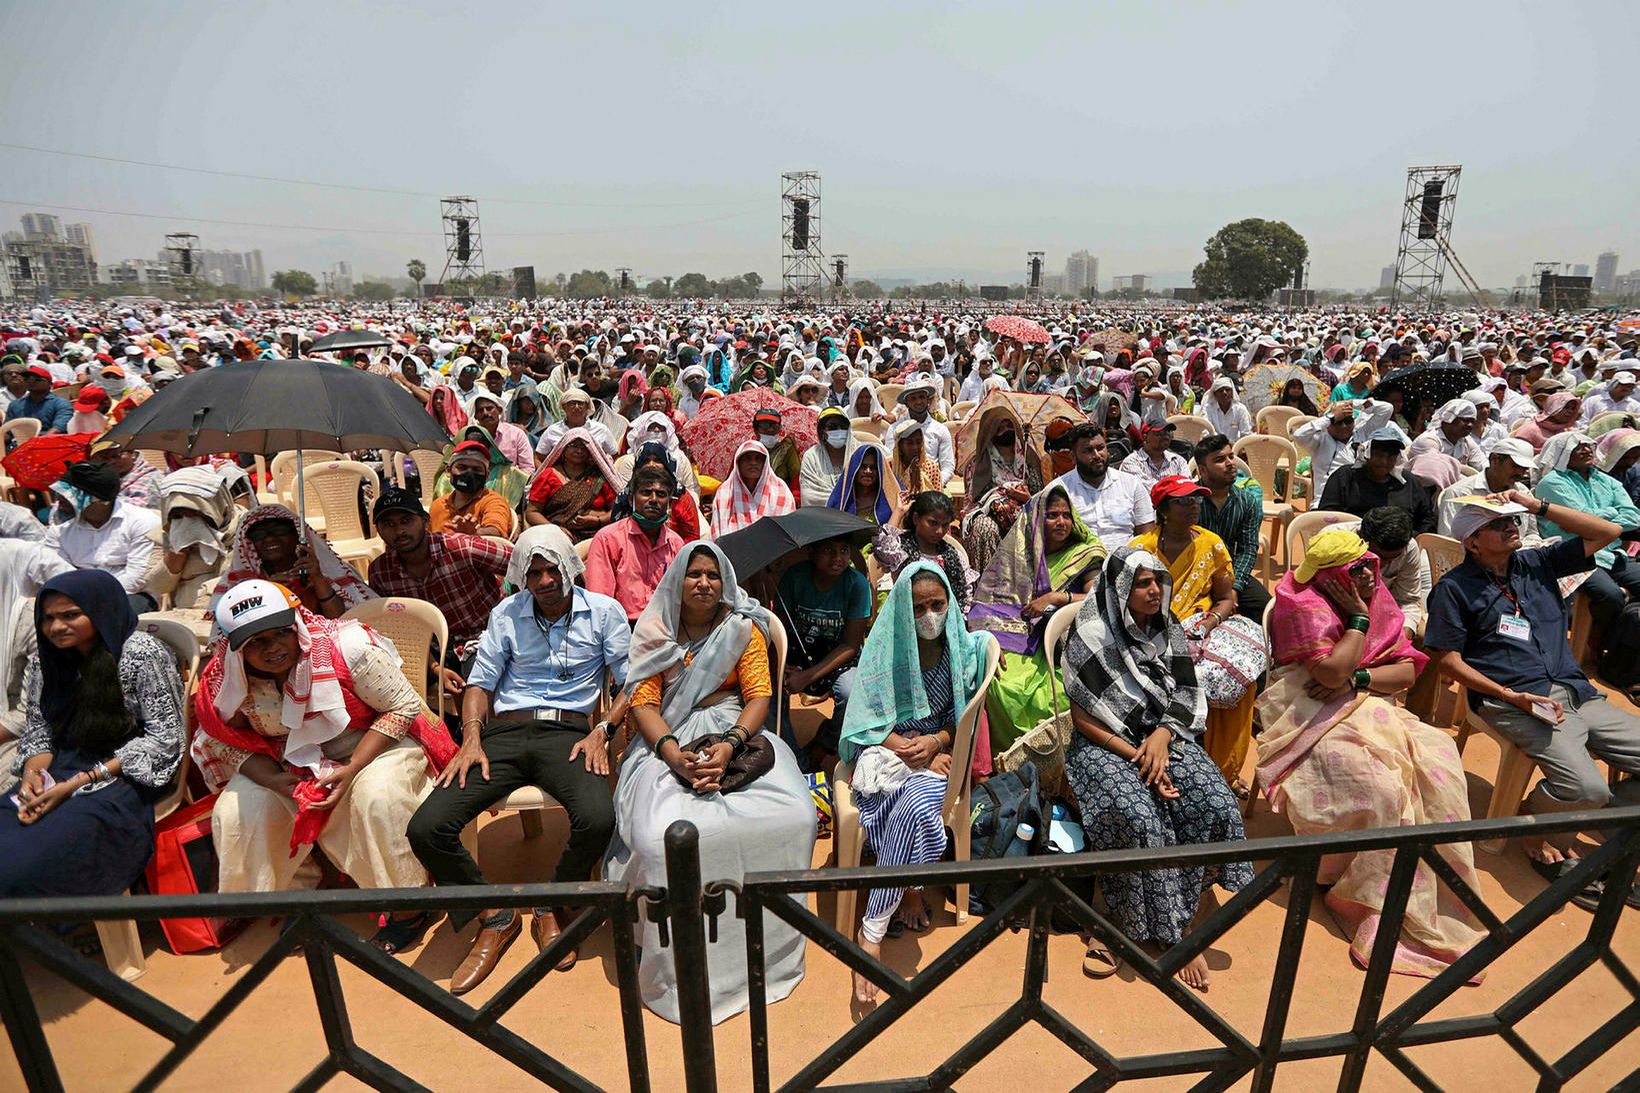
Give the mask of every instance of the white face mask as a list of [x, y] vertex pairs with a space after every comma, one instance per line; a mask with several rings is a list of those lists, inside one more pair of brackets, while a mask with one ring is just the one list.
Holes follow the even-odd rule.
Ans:
[[767, 449], [771, 450], [777, 446], [781, 439], [779, 435], [758, 434], [757, 440]]
[[833, 448], [843, 448], [846, 444], [849, 433], [849, 429], [830, 429], [825, 432], [825, 439], [827, 444]]
[[932, 640], [943, 634], [948, 608], [937, 611], [931, 610], [922, 615], [915, 618], [915, 628], [919, 637], [925, 640]]

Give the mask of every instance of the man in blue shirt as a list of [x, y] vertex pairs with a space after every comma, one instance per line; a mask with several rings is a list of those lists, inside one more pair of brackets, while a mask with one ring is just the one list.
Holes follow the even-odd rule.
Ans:
[[[1573, 510], [1601, 517], [1628, 531], [1640, 526], [1640, 512], [1621, 483], [1596, 467], [1595, 440], [1586, 434], [1576, 433], [1553, 438], [1554, 450], [1544, 448], [1554, 467], [1544, 474], [1534, 493], [1563, 512]], [[1595, 628], [1603, 644], [1611, 639], [1616, 619], [1630, 599], [1640, 594], [1640, 566], [1616, 547], [1607, 547], [1594, 556], [1594, 568], [1579, 590], [1586, 597]], [[1547, 538], [1572, 536], [1551, 520], [1540, 524], [1541, 534]]]
[[[570, 836], [552, 878], [555, 883], [585, 881], [607, 847], [614, 825], [607, 745], [610, 722], [589, 723], [609, 672], [619, 686], [625, 683], [630, 634], [625, 611], [615, 599], [573, 585], [584, 568], [564, 531], [550, 525], [530, 530], [515, 547], [507, 580], [522, 590], [496, 604], [479, 644], [463, 698], [461, 748], [410, 822], [407, 835], [412, 848], [439, 885], [485, 884], [484, 876], [460, 840], [462, 831], [484, 811], [524, 786], [538, 786], [566, 808], [570, 821]], [[521, 931], [521, 915], [512, 909], [481, 911], [480, 928], [464, 961], [451, 978], [450, 993], [463, 994], [483, 982]], [[553, 910], [536, 907], [531, 933], [543, 950], [561, 931]], [[470, 912], [451, 912], [451, 925], [460, 930], [472, 916]], [[577, 956], [571, 951], [557, 967], [572, 967]]]
[[41, 421], [41, 435], [65, 432], [73, 415], [72, 406], [64, 399], [51, 393], [53, 379], [51, 371], [37, 364], [29, 367], [25, 373], [24, 395], [12, 401], [6, 411], [5, 420], [10, 421], [31, 418]]
[[[1490, 500], [1509, 504], [1464, 504], [1453, 516], [1453, 535], [1466, 546], [1466, 560], [1443, 576], [1431, 592], [1424, 643], [1444, 675], [1464, 685], [1477, 712], [1537, 763], [1544, 776], [1527, 800], [1526, 812], [1552, 812], [1604, 807], [1614, 795], [1595, 763], [1596, 756], [1620, 770], [1640, 774], [1640, 720], [1613, 707], [1587, 678], [1572, 653], [1567, 635], [1568, 616], [1557, 579], [1590, 569], [1595, 555], [1617, 539], [1621, 528], [1605, 519], [1513, 491]], [[1575, 861], [1570, 835], [1528, 840], [1525, 850], [1535, 869], [1552, 882]], [[1520, 550], [1519, 515], [1525, 512], [1553, 520], [1569, 537], [1547, 547]], [[1586, 890], [1575, 899], [1591, 909], [1599, 893]], [[1640, 788], [1640, 781], [1621, 782], [1618, 792], [1627, 796]]]

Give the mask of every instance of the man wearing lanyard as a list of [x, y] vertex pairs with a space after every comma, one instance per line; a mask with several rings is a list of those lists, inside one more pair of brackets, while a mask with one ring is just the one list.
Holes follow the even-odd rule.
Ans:
[[[493, 608], [463, 695], [463, 745], [410, 822], [407, 839], [438, 885], [475, 885], [487, 882], [459, 838], [480, 813], [523, 786], [538, 786], [564, 806], [570, 818], [570, 836], [551, 880], [566, 883], [586, 880], [607, 846], [614, 824], [607, 745], [610, 722], [589, 723], [608, 672], [624, 686], [630, 635], [624, 610], [616, 600], [573, 585], [583, 566], [563, 530], [548, 524], [525, 533], [515, 548], [507, 582], [522, 589]], [[460, 995], [474, 988], [489, 975], [521, 930], [521, 915], [515, 910], [480, 911], [480, 928], [464, 961], [451, 977], [450, 992]], [[536, 907], [531, 930], [539, 948], [545, 948], [561, 931], [553, 910]], [[460, 930], [473, 915], [460, 911], [449, 914], [453, 928]], [[557, 967], [569, 968], [577, 959], [572, 951]]]
[[[1596, 553], [1618, 539], [1621, 529], [1609, 520], [1543, 501], [1519, 490], [1462, 505], [1453, 516], [1453, 537], [1464, 543], [1467, 559], [1444, 575], [1431, 592], [1424, 642], [1442, 673], [1468, 688], [1470, 705], [1489, 723], [1536, 762], [1544, 776], [1527, 800], [1525, 811], [1543, 813], [1604, 807], [1614, 795], [1594, 759], [1603, 759], [1615, 769], [1640, 774], [1640, 720], [1617, 709], [1589, 682], [1569, 647], [1565, 606], [1557, 579], [1590, 569]], [[1552, 883], [1576, 862], [1570, 835], [1527, 840], [1525, 848], [1532, 867]], [[1519, 517], [1526, 512], [1553, 519], [1570, 538], [1536, 549], [1520, 549]], [[1598, 881], [1573, 899], [1592, 910], [1601, 889]], [[1631, 779], [1618, 785], [1616, 793], [1640, 801], [1640, 781]]]

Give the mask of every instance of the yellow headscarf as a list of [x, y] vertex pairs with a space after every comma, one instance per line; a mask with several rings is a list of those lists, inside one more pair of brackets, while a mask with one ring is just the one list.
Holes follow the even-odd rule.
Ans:
[[1368, 553], [1368, 545], [1353, 529], [1334, 527], [1321, 531], [1311, 539], [1305, 549], [1305, 555], [1293, 574], [1295, 581], [1301, 584], [1310, 582], [1319, 571], [1337, 566], [1351, 564]]

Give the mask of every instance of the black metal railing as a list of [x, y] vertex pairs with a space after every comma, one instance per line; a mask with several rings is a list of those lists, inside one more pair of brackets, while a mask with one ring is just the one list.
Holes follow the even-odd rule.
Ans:
[[[1640, 984], [1610, 945], [1640, 860], [1640, 806], [1618, 809], [1216, 844], [916, 866], [808, 870], [749, 874], [739, 888], [737, 913], [745, 917], [751, 1001], [750, 1025], [753, 1088], [760, 1093], [773, 1089], [763, 970], [765, 913], [789, 924], [884, 992], [881, 1004], [783, 1081], [781, 1091], [815, 1090], [1017, 922], [1025, 921], [1029, 936], [1020, 998], [927, 1074], [848, 1083], [848, 1090], [943, 1091], [1030, 1021], [1047, 1030], [1090, 1064], [1091, 1074], [1076, 1089], [1101, 1090], [1127, 1079], [1199, 1073], [1198, 1090], [1225, 1089], [1251, 1074], [1254, 1091], [1269, 1091], [1282, 1062], [1343, 1056], [1339, 1090], [1358, 1090], [1369, 1056], [1377, 1051], [1421, 1090], [1442, 1088], [1405, 1054], [1412, 1047], [1495, 1034], [1538, 1072], [1541, 1089], [1558, 1090], [1640, 1025]], [[1288, 1037], [1285, 1031], [1323, 855], [1381, 850], [1394, 854], [1382, 915], [1350, 1028], [1326, 1035]], [[1044, 1000], [1050, 913], [1059, 907], [1216, 1039], [1218, 1047], [1117, 1057]], [[1010, 895], [914, 976], [902, 976], [813, 913], [803, 897], [814, 892], [950, 885], [1019, 885]], [[1268, 863], [1254, 879], [1161, 956], [1153, 958], [1065, 884], [1067, 880], [1163, 867], [1222, 864], [1251, 858]], [[1291, 885], [1269, 998], [1257, 1039], [1244, 1035], [1174, 975], [1284, 885]], [[1600, 829], [1606, 841], [1505, 921], [1496, 915], [1438, 852], [1443, 844]], [[1465, 954], [1386, 1015], [1381, 1010], [1415, 872], [1422, 863], [1478, 918], [1485, 935]], [[1583, 940], [1492, 1013], [1430, 1021], [1429, 1013], [1603, 875], [1606, 889]], [[1596, 962], [1603, 964], [1631, 995], [1632, 1002], [1556, 1059], [1545, 1059], [1514, 1031], [1517, 1024]], [[1640, 1069], [1628, 1081], [1640, 1089]]]
[[[326, 1044], [326, 1056], [293, 1088], [312, 1091], [342, 1072], [378, 1090], [409, 1090], [423, 1087], [354, 1041], [336, 961], [339, 957], [532, 1078], [558, 1090], [591, 1093], [600, 1089], [533, 1040], [500, 1023], [510, 1010], [569, 953], [606, 922], [611, 925], [630, 1086], [634, 1093], [648, 1093], [649, 1081], [633, 928], [639, 906], [660, 896], [609, 882], [174, 896], [133, 896], [13, 900], [0, 903], [0, 1010], [24, 1080], [34, 1093], [57, 1093], [64, 1088], [20, 961], [21, 955], [171, 1042], [170, 1050], [130, 1086], [137, 1091], [156, 1090], [298, 947], [305, 961]], [[65, 945], [41, 926], [95, 920], [150, 920], [188, 917], [243, 918], [285, 917], [285, 923], [276, 939], [204, 1014], [195, 1020]], [[557, 937], [480, 1006], [470, 1005], [362, 938], [336, 917], [344, 914], [509, 908], [522, 912], [536, 907], [573, 908], [574, 917]]]
[[[1100, 1090], [1130, 1078], [1200, 1074], [1196, 1089], [1223, 1089], [1251, 1075], [1254, 1090], [1269, 1090], [1282, 1063], [1327, 1057], [1343, 1058], [1339, 1089], [1359, 1090], [1369, 1057], [1378, 1052], [1421, 1090], [1441, 1087], [1406, 1055], [1410, 1047], [1496, 1035], [1538, 1073], [1541, 1089], [1558, 1090], [1640, 1026], [1640, 983], [1610, 945], [1640, 861], [1640, 806], [1620, 809], [1219, 844], [902, 867], [881, 866], [749, 874], [739, 883], [702, 881], [695, 828], [675, 823], [666, 836], [668, 889], [636, 891], [606, 883], [217, 895], [15, 900], [0, 903], [0, 1013], [28, 1089], [53, 1093], [64, 1088], [20, 958], [64, 980], [170, 1041], [171, 1049], [131, 1085], [136, 1090], [157, 1089], [287, 957], [300, 948], [323, 1029], [326, 1054], [293, 1088], [310, 1090], [343, 1073], [379, 1090], [421, 1089], [414, 1080], [355, 1042], [336, 962], [341, 958], [481, 1047], [556, 1090], [591, 1091], [597, 1086], [543, 1046], [549, 1037], [508, 1028], [501, 1020], [569, 951], [610, 923], [630, 1090], [650, 1089], [634, 932], [640, 917], [656, 922], [676, 964], [685, 1087], [692, 1093], [717, 1089], [706, 937], [734, 894], [734, 913], [744, 918], [748, 960], [752, 1083], [759, 1093], [772, 1089], [764, 959], [765, 914], [784, 921], [882, 990], [882, 1004], [784, 1080], [781, 1090], [815, 1090], [1000, 936], [1021, 923], [1029, 935], [1019, 998], [929, 1073], [853, 1084], [849, 1089], [943, 1090], [1032, 1021], [1072, 1048], [1091, 1068], [1077, 1089]], [[279, 936], [198, 1019], [189, 1017], [73, 950], [42, 926], [91, 920], [286, 917]], [[336, 916], [378, 911], [475, 910], [488, 907], [577, 909], [563, 933], [480, 1005], [470, 1005], [363, 939]], [[1291, 1038], [1285, 1033], [1323, 855], [1379, 850], [1394, 852], [1380, 925], [1349, 1029]], [[1050, 914], [1060, 908], [1210, 1034], [1219, 1046], [1118, 1057], [1044, 1000]], [[813, 892], [960, 884], [1018, 886], [915, 975], [902, 976], [810, 911], [805, 897]], [[1167, 866], [1222, 864], [1252, 858], [1267, 863], [1254, 878], [1171, 949], [1153, 958], [1067, 885], [1067, 881]], [[1174, 975], [1285, 884], [1291, 884], [1268, 1001], [1257, 1037], [1241, 1032]], [[1500, 919], [1438, 852], [1446, 844], [1599, 828], [1606, 841], [1507, 919]], [[1466, 954], [1385, 1015], [1386, 987], [1413, 879], [1424, 864], [1478, 919], [1485, 934]], [[1607, 882], [1584, 939], [1491, 1013], [1429, 1021], [1429, 1013], [1568, 903], [1597, 876]], [[1519, 1023], [1595, 963], [1603, 964], [1632, 1000], [1554, 1060], [1543, 1057], [1515, 1031]], [[1640, 1068], [1624, 1084], [1640, 1090]]]

